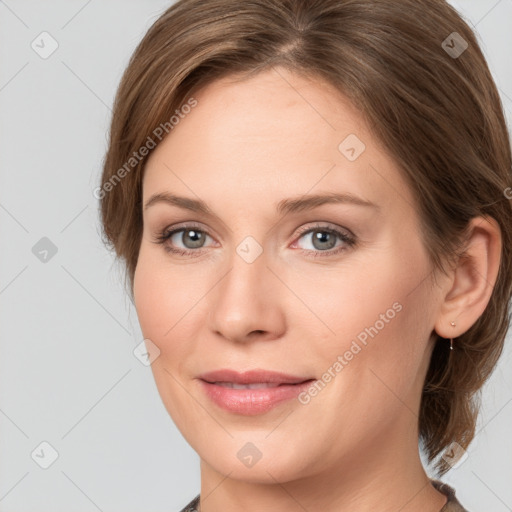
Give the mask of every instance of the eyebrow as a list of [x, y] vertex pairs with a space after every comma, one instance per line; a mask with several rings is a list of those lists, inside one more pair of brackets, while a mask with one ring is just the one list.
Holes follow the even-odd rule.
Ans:
[[[286, 199], [279, 201], [276, 206], [276, 212], [283, 215], [285, 214], [303, 211], [316, 208], [325, 204], [348, 204], [372, 208], [378, 211], [381, 208], [376, 204], [350, 193], [329, 193], [325, 194], [305, 195]], [[191, 211], [213, 216], [214, 214], [205, 202], [201, 200], [178, 196], [165, 192], [153, 194], [145, 204], [144, 210], [158, 203], [164, 203]]]

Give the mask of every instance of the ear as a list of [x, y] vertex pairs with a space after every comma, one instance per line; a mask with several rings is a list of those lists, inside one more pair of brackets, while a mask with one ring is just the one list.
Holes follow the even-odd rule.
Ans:
[[[478, 319], [484, 311], [490, 299], [497, 277], [501, 258], [502, 240], [500, 226], [494, 218], [479, 216], [470, 220], [468, 228], [468, 238], [464, 255], [460, 258], [456, 268], [452, 272], [451, 277], [443, 291], [443, 298], [435, 325], [435, 331], [443, 338], [455, 338], [466, 332]], [[455, 327], [450, 323], [455, 322]]]

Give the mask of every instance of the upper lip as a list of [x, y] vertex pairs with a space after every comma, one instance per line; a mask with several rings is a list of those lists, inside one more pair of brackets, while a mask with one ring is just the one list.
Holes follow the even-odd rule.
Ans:
[[240, 373], [231, 369], [221, 369], [201, 374], [198, 378], [210, 383], [221, 382], [225, 382], [239, 384], [267, 383], [286, 384], [295, 384], [304, 382], [313, 378], [311, 377], [298, 376], [262, 369], [256, 369]]

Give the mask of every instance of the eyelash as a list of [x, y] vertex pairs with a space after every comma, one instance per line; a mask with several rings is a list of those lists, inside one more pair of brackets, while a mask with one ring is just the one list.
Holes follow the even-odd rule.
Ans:
[[[315, 258], [320, 257], [332, 257], [355, 246], [356, 244], [356, 238], [346, 233], [334, 228], [323, 225], [316, 225], [299, 229], [298, 238], [299, 239], [306, 234], [319, 231], [335, 235], [346, 245], [324, 251], [317, 250], [299, 249], [301, 253]], [[162, 245], [165, 251], [183, 256], [189, 256], [196, 257], [202, 254], [201, 248], [195, 249], [179, 249], [171, 246], [165, 243], [175, 234], [184, 231], [191, 230], [198, 231], [209, 236], [207, 232], [203, 230], [200, 226], [193, 223], [190, 223], [171, 230], [166, 229], [155, 236], [154, 243]]]

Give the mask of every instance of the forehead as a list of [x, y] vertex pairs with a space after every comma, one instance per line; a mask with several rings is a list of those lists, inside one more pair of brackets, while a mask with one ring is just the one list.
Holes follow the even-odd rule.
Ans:
[[271, 201], [276, 203], [285, 196], [330, 190], [353, 193], [384, 206], [399, 202], [412, 204], [412, 197], [392, 159], [370, 133], [362, 115], [339, 91], [322, 80], [303, 77], [280, 68], [263, 72], [249, 79], [241, 81], [228, 77], [210, 84], [194, 95], [197, 105], [187, 114], [182, 116], [179, 122], [153, 152], [146, 165], [143, 190], [145, 201], [150, 195], [165, 189], [177, 189], [207, 198], [221, 189], [223, 197], [242, 204], [247, 194], [261, 205]]

